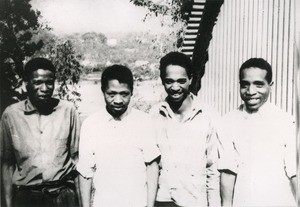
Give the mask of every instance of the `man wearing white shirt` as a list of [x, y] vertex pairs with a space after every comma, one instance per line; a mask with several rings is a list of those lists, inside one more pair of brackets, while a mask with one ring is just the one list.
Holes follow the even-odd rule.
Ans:
[[95, 191], [93, 206], [118, 207], [122, 206], [127, 207], [142, 207], [146, 206], [150, 207], [154, 205], [157, 190], [158, 168], [158, 162], [160, 157], [160, 153], [155, 141], [154, 133], [151, 128], [153, 124], [147, 114], [132, 108], [128, 107], [133, 89], [133, 77], [131, 72], [127, 67], [119, 65], [114, 65], [109, 67], [103, 72], [101, 80], [101, 86], [106, 104], [106, 108], [92, 115], [85, 120], [82, 126], [81, 135], [81, 140], [79, 146], [79, 160], [77, 168], [80, 174], [80, 189], [83, 207], [90, 206], [92, 181], [94, 183]]
[[[244, 103], [237, 109], [225, 115], [223, 119], [223, 129], [220, 133], [222, 139], [222, 143], [227, 147], [226, 153], [221, 153], [221, 157], [218, 168], [222, 171], [221, 176], [221, 186], [222, 192], [226, 192], [225, 196], [233, 198], [233, 206], [295, 206], [295, 202], [293, 195], [296, 184], [296, 165], [295, 124], [292, 117], [287, 113], [267, 101], [269, 97], [273, 83], [271, 65], [263, 59], [259, 58], [251, 58], [242, 64], [239, 72], [240, 84], [240, 95]], [[232, 205], [232, 203], [228, 203], [225, 205]]]
[[179, 52], [170, 52], [160, 60], [160, 74], [167, 96], [165, 100], [152, 107], [150, 113], [155, 121], [154, 129], [155, 129], [158, 144], [161, 151], [161, 155], [159, 185], [156, 207], [160, 207], [165, 206], [169, 207], [180, 206], [190, 207], [209, 206], [220, 206], [219, 175], [217, 168], [218, 155], [217, 146], [218, 142], [216, 130], [216, 120], [217, 116], [213, 109], [207, 106], [196, 96], [190, 93], [189, 89], [192, 79], [192, 66], [190, 58], [184, 54]]

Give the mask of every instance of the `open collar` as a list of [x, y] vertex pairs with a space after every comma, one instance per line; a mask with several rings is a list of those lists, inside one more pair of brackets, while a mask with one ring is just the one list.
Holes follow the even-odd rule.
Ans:
[[261, 117], [268, 113], [269, 110], [271, 106], [271, 105], [268, 101], [266, 102], [259, 108], [257, 112], [253, 113], [251, 113], [247, 112], [245, 104], [242, 104], [239, 108], [239, 110], [243, 112], [243, 117], [247, 119], [247, 118], [254, 117], [254, 116], [257, 117]]
[[[186, 122], [191, 120], [197, 115], [200, 113], [202, 113], [202, 104], [199, 98], [191, 93], [188, 95], [191, 97], [192, 101], [192, 107], [190, 111], [182, 121], [182, 122]], [[175, 120], [177, 120], [174, 113], [166, 99], [162, 102], [159, 108], [159, 112], [160, 114], [168, 119]]]
[[[25, 104], [21, 106], [23, 111], [24, 111], [24, 114], [27, 114], [40, 113], [37, 108], [33, 105], [29, 98], [27, 98], [24, 103]], [[52, 98], [51, 99], [49, 103], [49, 108], [50, 110], [48, 111], [52, 112], [55, 111], [58, 105], [59, 101], [58, 99]]]
[[106, 108], [105, 107], [105, 111], [104, 115], [105, 114], [104, 116], [105, 120], [110, 121], [122, 121], [126, 120], [132, 109], [130, 108], [132, 107], [128, 107], [126, 111], [120, 116], [118, 117], [114, 117], [108, 112]]

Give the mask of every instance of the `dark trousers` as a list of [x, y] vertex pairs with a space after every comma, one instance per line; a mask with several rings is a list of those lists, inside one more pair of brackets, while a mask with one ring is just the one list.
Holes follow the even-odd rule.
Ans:
[[178, 205], [177, 205], [173, 202], [162, 202], [156, 201], [155, 203], [155, 207], [178, 207]]
[[75, 187], [71, 186], [67, 185], [69, 186], [63, 186], [58, 189], [54, 190], [48, 191], [48, 189], [43, 189], [17, 188], [15, 189], [14, 200], [13, 198], [14, 207], [77, 207], [79, 206], [76, 192]]

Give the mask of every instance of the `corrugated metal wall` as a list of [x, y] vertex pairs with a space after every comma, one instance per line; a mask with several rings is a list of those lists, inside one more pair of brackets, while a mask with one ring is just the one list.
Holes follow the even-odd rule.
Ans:
[[199, 95], [204, 101], [212, 105], [222, 114], [226, 113], [231, 110], [237, 107], [241, 102], [239, 91], [238, 69], [243, 62], [252, 57], [261, 57], [267, 60], [273, 66], [273, 77], [274, 83], [272, 92], [269, 100], [292, 114], [294, 113], [294, 77], [293, 56], [294, 34], [294, 8], [295, 0], [225, 0], [223, 5], [213, 32], [213, 37], [210, 44], [209, 51], [209, 60], [206, 66], [205, 74], [202, 80], [202, 86]]

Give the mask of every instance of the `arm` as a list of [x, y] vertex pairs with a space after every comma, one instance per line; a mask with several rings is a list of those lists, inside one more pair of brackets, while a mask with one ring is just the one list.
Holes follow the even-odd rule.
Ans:
[[4, 199], [6, 206], [7, 207], [12, 207], [13, 205], [12, 200], [13, 202], [13, 192], [12, 179], [13, 173], [15, 168], [14, 165], [9, 162], [5, 161], [2, 161], [2, 166], [1, 164], [2, 170], [2, 179], [3, 191]]
[[156, 199], [156, 197], [158, 185], [159, 168], [158, 166], [159, 158], [156, 158], [156, 159], [149, 163], [146, 163], [147, 179], [147, 207], [153, 207]]
[[225, 171], [221, 171], [220, 180], [220, 192], [221, 196], [222, 206], [232, 206], [233, 202], [234, 190], [236, 179], [236, 174], [228, 170], [223, 170]]
[[290, 179], [290, 184], [293, 195], [296, 201], [297, 197], [297, 176], [296, 175], [294, 176]]
[[[79, 195], [79, 203], [80, 201], [82, 207], [89, 207], [91, 204], [91, 197], [92, 183], [96, 165], [95, 154], [95, 148], [94, 150], [95, 141], [91, 133], [93, 133], [94, 132], [90, 129], [90, 123], [88, 118], [83, 124], [81, 129], [79, 147], [79, 158], [77, 163], [78, 179], [79, 187], [77, 191]], [[91, 125], [92, 128], [94, 126], [92, 125]]]
[[91, 201], [91, 196], [92, 182], [92, 178], [85, 178], [81, 175], [79, 175], [79, 188], [81, 204], [82, 207], [90, 207]]
[[208, 206], [220, 206], [221, 204], [220, 189], [220, 173], [219, 173], [217, 164], [218, 158], [217, 141], [216, 143], [217, 137], [216, 132], [212, 129], [210, 136], [207, 141], [206, 156], [207, 161], [206, 166], [206, 184], [207, 190], [206, 188]]
[[1, 196], [3, 196], [5, 205], [8, 207], [12, 207], [13, 205], [13, 184], [12, 182], [13, 174], [15, 170], [15, 158], [13, 152], [13, 145], [12, 143], [10, 131], [9, 132], [10, 127], [8, 123], [8, 116], [6, 112], [4, 112], [0, 123], [0, 134], [1, 162], [1, 179], [2, 183], [1, 188], [4, 190], [1, 192]]

